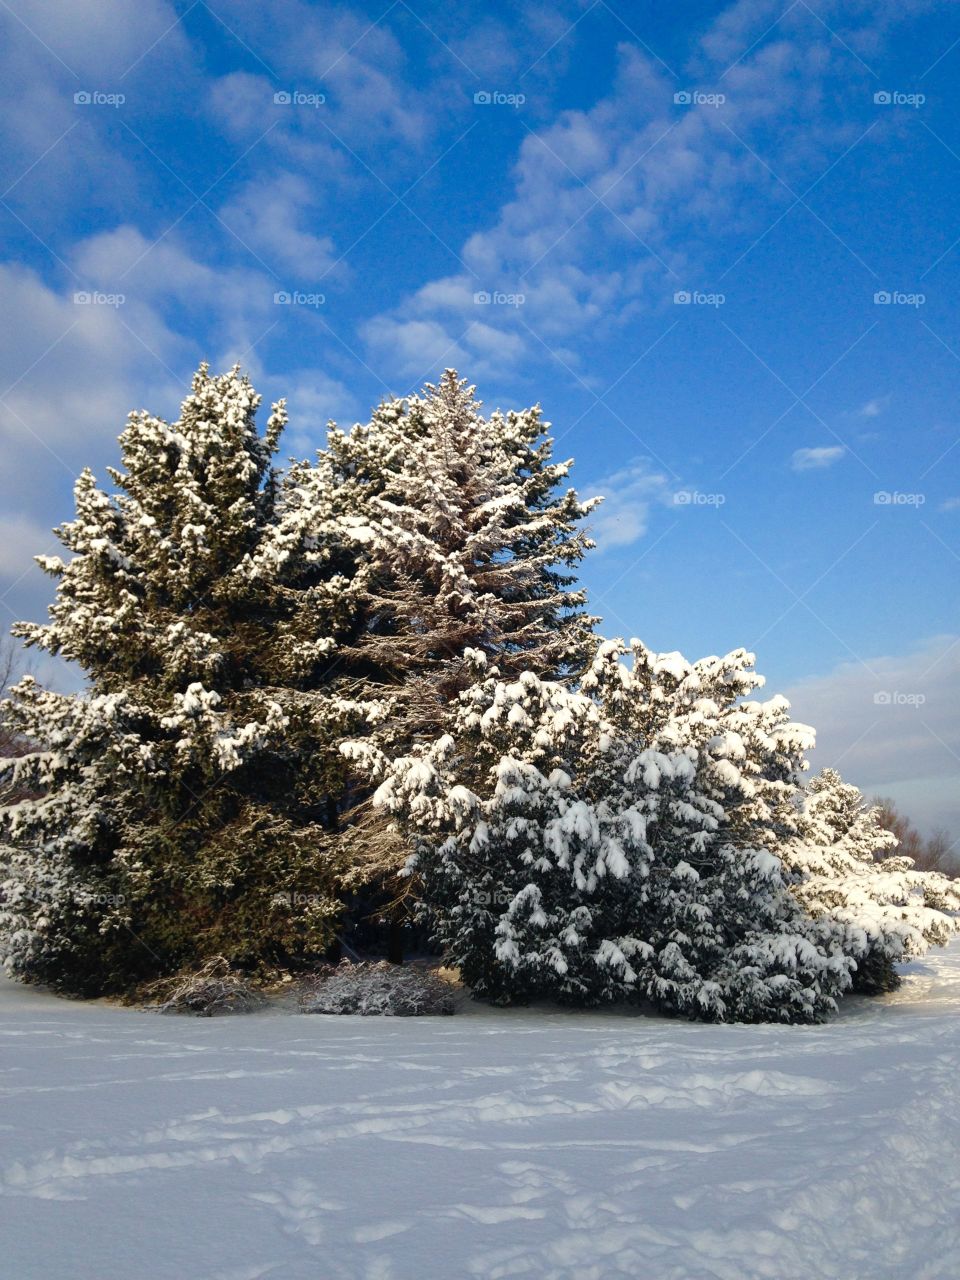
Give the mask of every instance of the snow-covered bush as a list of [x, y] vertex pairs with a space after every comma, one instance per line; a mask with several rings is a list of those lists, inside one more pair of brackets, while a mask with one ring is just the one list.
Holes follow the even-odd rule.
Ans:
[[872, 994], [896, 988], [900, 981], [895, 965], [903, 959], [924, 954], [930, 944], [944, 944], [960, 927], [960, 883], [939, 873], [916, 870], [910, 858], [896, 855], [897, 837], [881, 825], [879, 807], [867, 807], [857, 787], [844, 783], [837, 771], [827, 768], [810, 781], [802, 798], [796, 838], [783, 843], [783, 860], [798, 877], [795, 896], [814, 917], [829, 918], [845, 927], [844, 950], [856, 959], [853, 989]]
[[960, 898], [952, 881], [911, 870], [908, 859], [872, 857], [891, 843], [855, 790], [830, 772], [803, 789], [804, 752], [813, 745], [813, 730], [789, 720], [789, 704], [780, 696], [758, 702], [749, 696], [764, 683], [744, 650], [690, 664], [677, 653], [656, 654], [637, 642], [602, 642], [577, 691], [529, 673], [505, 682], [493, 671], [462, 696], [453, 732], [396, 759], [358, 741], [344, 748], [379, 781], [374, 803], [393, 815], [413, 846], [408, 869], [417, 878], [439, 940], [476, 995], [500, 1003], [546, 996], [586, 1004], [624, 998], [648, 1000], [660, 1009], [706, 1019], [818, 1021], [830, 1013], [844, 990], [888, 988], [895, 960], [946, 939], [957, 926]]
[[266, 1004], [265, 998], [250, 987], [245, 978], [233, 969], [223, 956], [213, 958], [197, 971], [183, 975], [175, 981], [166, 983], [164, 995], [156, 1011], [163, 1014], [183, 1014], [206, 1017], [254, 1012]]
[[603, 643], [577, 692], [527, 672], [515, 681], [499, 681], [495, 672], [462, 696], [455, 732], [393, 761], [360, 741], [344, 748], [380, 781], [375, 802], [398, 819], [415, 844], [409, 868], [421, 881], [439, 940], [476, 995], [501, 1003], [543, 997], [588, 1004], [626, 998], [648, 1000], [661, 1009], [706, 1019], [813, 1021], [827, 1016], [850, 981], [853, 960], [841, 950], [842, 931], [828, 921], [813, 921], [796, 901], [774, 847], [778, 826], [798, 787], [807, 730], [785, 721], [783, 700], [761, 703], [741, 701], [760, 682], [745, 651], [689, 664], [677, 654], [656, 655], [635, 640], [629, 650], [619, 642]]
[[352, 962], [344, 959], [338, 966], [320, 974], [303, 992], [300, 999], [300, 1011], [306, 1014], [354, 1014], [366, 1016], [408, 1016], [449, 1015], [455, 1011], [451, 986], [430, 972], [414, 966], [403, 966], [382, 962]]

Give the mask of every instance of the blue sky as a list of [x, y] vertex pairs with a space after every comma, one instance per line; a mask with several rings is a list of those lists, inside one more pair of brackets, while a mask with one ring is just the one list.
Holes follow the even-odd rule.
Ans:
[[817, 763], [835, 762], [860, 786], [894, 795], [925, 828], [944, 823], [960, 836], [960, 627], [958, 623], [960, 299], [960, 10], [955, 4], [901, 3], [574, 4], [528, 5], [225, 3], [12, 0], [4, 7], [0, 286], [11, 331], [0, 354], [0, 590], [5, 617], [42, 616], [48, 587], [30, 555], [53, 549], [49, 527], [69, 515], [72, 478], [85, 463], [103, 475], [128, 409], [142, 406], [171, 417], [199, 359], [221, 368], [240, 359], [267, 399], [287, 395], [293, 416], [288, 449], [302, 455], [321, 441], [325, 422], [361, 419], [383, 394], [404, 394], [452, 364], [474, 382], [488, 407], [541, 402], [582, 492], [608, 494], [584, 577], [605, 629], [694, 656], [743, 645], [757, 650], [759, 667], [821, 733]]

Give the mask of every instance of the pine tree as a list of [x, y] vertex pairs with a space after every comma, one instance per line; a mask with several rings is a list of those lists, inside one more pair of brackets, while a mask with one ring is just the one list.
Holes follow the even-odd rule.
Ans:
[[411, 866], [421, 877], [439, 940], [477, 996], [503, 1002], [547, 996], [587, 1004], [623, 998], [647, 999], [663, 1010], [705, 1019], [816, 1021], [826, 1016], [850, 981], [852, 959], [841, 952], [842, 929], [810, 919], [790, 892], [789, 875], [769, 847], [780, 801], [799, 776], [804, 729], [780, 724], [784, 704], [740, 701], [759, 682], [744, 651], [690, 665], [677, 654], [656, 655], [634, 640], [629, 651], [619, 641], [602, 643], [577, 692], [528, 672], [509, 682], [493, 671], [462, 695], [453, 732], [393, 760], [368, 741], [344, 747], [379, 783], [374, 803], [394, 816], [414, 843]]
[[377, 709], [330, 692], [330, 671], [336, 664], [336, 618], [342, 614], [344, 591], [337, 548], [326, 545], [321, 531], [295, 541], [281, 527], [297, 497], [279, 483], [270, 464], [286, 419], [283, 404], [275, 405], [262, 438], [254, 420], [260, 400], [238, 369], [215, 378], [201, 365], [176, 423], [134, 412], [120, 438], [124, 470], [109, 471], [119, 492], [109, 497], [85, 471], [76, 485], [76, 518], [56, 531], [73, 558], [40, 560], [59, 585], [48, 624], [21, 624], [16, 631], [27, 643], [80, 664], [89, 688], [74, 697], [45, 691], [28, 678], [14, 692], [9, 714], [18, 733], [45, 745], [9, 767], [18, 783], [39, 796], [4, 811], [0, 839], [3, 878], [0, 936], [8, 970], [84, 993], [124, 989], [147, 977], [217, 953], [248, 966], [322, 952], [334, 935], [339, 910], [330, 816], [344, 785], [344, 764], [334, 747], [345, 730], [356, 732]]
[[915, 869], [913, 858], [893, 852], [899, 844], [897, 836], [883, 826], [880, 806], [867, 806], [858, 788], [844, 782], [835, 770], [826, 768], [809, 782], [803, 797], [796, 838], [784, 844], [784, 859], [799, 878], [795, 895], [812, 915], [837, 922], [845, 928], [844, 950], [857, 960], [853, 989], [870, 994], [896, 989], [900, 981], [895, 965], [906, 957], [923, 955], [931, 944], [943, 945], [960, 926], [960, 885], [940, 873]]
[[416, 707], [412, 732], [423, 734], [443, 720], [446, 703], [465, 687], [464, 649], [481, 650], [507, 675], [532, 668], [550, 679], [581, 670], [592, 647], [592, 619], [584, 615], [585, 592], [575, 588], [573, 570], [591, 543], [578, 526], [594, 504], [579, 502], [575, 491], [557, 492], [572, 464], [551, 462], [552, 445], [538, 407], [483, 418], [474, 389], [448, 369], [439, 386], [426, 385], [423, 396], [381, 404], [370, 421], [346, 434], [333, 427], [315, 472], [324, 502], [334, 493], [334, 511], [362, 550], [361, 572], [368, 593], [357, 616], [355, 646], [344, 653], [377, 682], [404, 686]]
[[[584, 612], [585, 593], [575, 586], [574, 570], [591, 543], [581, 525], [594, 504], [563, 488], [571, 463], [552, 461], [552, 443], [538, 407], [483, 416], [474, 389], [448, 369], [437, 387], [428, 383], [421, 396], [381, 403], [369, 422], [346, 433], [332, 426], [327, 444], [314, 465], [296, 471], [302, 504], [291, 516], [291, 528], [335, 529], [339, 546], [353, 546], [349, 634], [338, 649], [343, 686], [368, 698], [390, 698], [391, 712], [376, 729], [379, 747], [396, 753], [441, 734], [452, 718], [457, 696], [473, 679], [467, 650], [483, 653], [506, 675], [531, 668], [546, 678], [564, 678], [581, 671], [593, 647], [593, 619]], [[402, 898], [407, 883], [394, 879], [407, 850], [363, 800], [362, 788], [355, 787], [347, 841], [357, 864], [356, 882], [388, 883], [387, 895]]]

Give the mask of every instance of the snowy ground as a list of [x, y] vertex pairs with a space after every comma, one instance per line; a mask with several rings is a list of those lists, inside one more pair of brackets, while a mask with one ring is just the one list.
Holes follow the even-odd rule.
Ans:
[[467, 1009], [453, 1018], [402, 1020], [263, 1015], [207, 1022], [71, 1003], [7, 983], [0, 987], [3, 1111], [0, 1121], [0, 1273], [16, 1280], [446, 1280], [503, 1277], [776, 1280], [948, 1280], [960, 1274], [960, 944], [911, 967], [904, 990], [881, 1002], [852, 1001], [839, 1021], [821, 1028], [706, 1027], [637, 1016]]

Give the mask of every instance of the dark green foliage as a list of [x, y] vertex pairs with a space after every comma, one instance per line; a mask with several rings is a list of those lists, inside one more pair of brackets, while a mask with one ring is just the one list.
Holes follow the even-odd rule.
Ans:
[[285, 418], [276, 405], [262, 439], [254, 421], [259, 399], [238, 371], [216, 378], [201, 368], [177, 424], [135, 413], [121, 439], [124, 471], [111, 472], [119, 493], [109, 498], [86, 472], [77, 484], [77, 517], [58, 532], [74, 558], [43, 562], [59, 583], [49, 625], [19, 627], [26, 641], [81, 664], [90, 688], [78, 697], [45, 693], [29, 680], [18, 687], [10, 709], [18, 731], [50, 748], [17, 761], [16, 777], [42, 795], [11, 810], [4, 823], [2, 857], [6, 870], [0, 919], [8, 967], [20, 975], [84, 994], [127, 990], [144, 980], [220, 954], [248, 969], [322, 956], [338, 930], [337, 866], [330, 839], [346, 770], [335, 743], [345, 729], [362, 727], [364, 708], [332, 695], [330, 673], [336, 662], [327, 601], [343, 595], [325, 566], [322, 549], [277, 544], [282, 493], [269, 465]]

